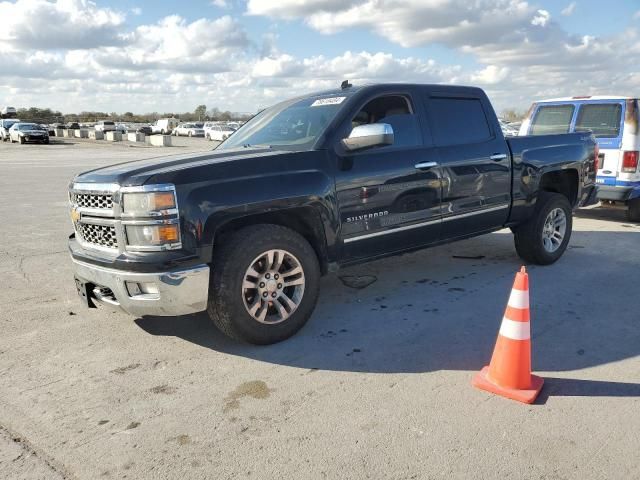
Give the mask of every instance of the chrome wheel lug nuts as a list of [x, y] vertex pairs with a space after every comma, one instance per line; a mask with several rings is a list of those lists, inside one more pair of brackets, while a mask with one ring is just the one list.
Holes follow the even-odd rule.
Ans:
[[283, 287], [283, 286], [280, 282], [277, 286], [278, 289], [282, 289]]
[[273, 292], [271, 296], [273, 297], [271, 298], [276, 298], [277, 295], [276, 292]]
[[279, 274], [276, 273], [274, 276], [274, 279], [277, 280], [279, 279]]
[[266, 279], [270, 279], [270, 274], [268, 273], [266, 273], [265, 276]]
[[264, 282], [260, 282], [259, 287], [261, 288], [265, 288], [266, 284]]
[[263, 298], [264, 296], [266, 298], [268, 295], [267, 291], [266, 293], [265, 291], [263, 294]]

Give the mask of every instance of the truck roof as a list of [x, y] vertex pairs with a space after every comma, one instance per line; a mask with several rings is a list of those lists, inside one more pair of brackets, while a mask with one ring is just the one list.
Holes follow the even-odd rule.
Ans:
[[634, 97], [619, 95], [595, 95], [593, 96], [580, 96], [566, 97], [562, 97], [540, 100], [539, 100], [534, 103], [562, 102], [567, 102], [589, 100], [625, 100], [634, 99], [638, 97]]
[[389, 82], [387, 83], [377, 83], [357, 85], [352, 85], [344, 89], [338, 88], [321, 91], [312, 92], [305, 94], [286, 100], [287, 101], [295, 101], [313, 97], [333, 95], [338, 95], [349, 96], [359, 91], [378, 90], [384, 91], [395, 88], [403, 89], [406, 88], [428, 88], [434, 90], [454, 91], [460, 93], [472, 93], [483, 92], [479, 87], [441, 84], [400, 83]]

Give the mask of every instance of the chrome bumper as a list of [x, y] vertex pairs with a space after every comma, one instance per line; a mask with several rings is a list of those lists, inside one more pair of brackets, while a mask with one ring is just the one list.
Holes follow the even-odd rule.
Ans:
[[90, 302], [96, 301], [118, 307], [129, 314], [136, 316], [154, 315], [159, 316], [175, 316], [199, 312], [205, 310], [207, 306], [210, 269], [205, 264], [189, 269], [169, 272], [149, 273], [141, 273], [110, 269], [73, 260], [76, 279], [89, 285]]

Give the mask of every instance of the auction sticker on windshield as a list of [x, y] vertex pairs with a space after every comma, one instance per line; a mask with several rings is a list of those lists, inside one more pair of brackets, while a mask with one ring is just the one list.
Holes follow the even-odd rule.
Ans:
[[332, 97], [319, 99], [315, 101], [311, 104], [311, 107], [320, 106], [330, 105], [334, 105], [342, 103], [346, 98], [346, 97], [342, 96], [344, 97]]

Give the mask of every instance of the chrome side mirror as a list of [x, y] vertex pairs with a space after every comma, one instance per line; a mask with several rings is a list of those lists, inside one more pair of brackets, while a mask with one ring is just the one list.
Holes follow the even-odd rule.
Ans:
[[342, 143], [345, 149], [349, 151], [354, 151], [367, 148], [394, 144], [394, 133], [391, 125], [384, 123], [373, 123], [354, 127], [348, 138], [343, 139]]

